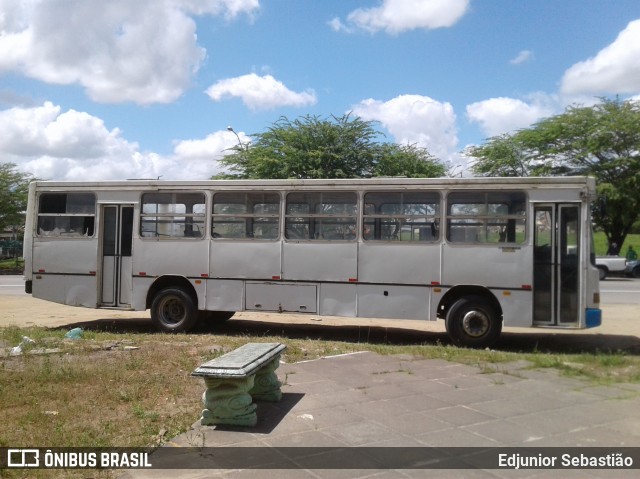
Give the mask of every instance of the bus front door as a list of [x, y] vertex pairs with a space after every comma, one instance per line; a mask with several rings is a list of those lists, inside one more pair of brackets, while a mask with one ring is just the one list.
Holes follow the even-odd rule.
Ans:
[[534, 239], [534, 299], [533, 303], [534, 313], [534, 324], [548, 326], [560, 326], [575, 327], [579, 325], [580, 315], [579, 295], [580, 289], [580, 274], [579, 261], [581, 252], [580, 235], [580, 204], [562, 203], [564, 204], [539, 204], [534, 207], [535, 224]]
[[130, 307], [132, 288], [132, 255], [133, 205], [102, 205], [102, 226], [101, 230], [102, 246], [101, 307]]

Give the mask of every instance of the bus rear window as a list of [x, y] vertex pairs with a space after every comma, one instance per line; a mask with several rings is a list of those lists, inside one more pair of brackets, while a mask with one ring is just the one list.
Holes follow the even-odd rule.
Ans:
[[57, 237], [62, 238], [85, 237], [92, 237], [94, 233], [96, 202], [95, 195], [88, 193], [44, 193], [39, 196], [38, 209], [37, 234], [42, 237]]

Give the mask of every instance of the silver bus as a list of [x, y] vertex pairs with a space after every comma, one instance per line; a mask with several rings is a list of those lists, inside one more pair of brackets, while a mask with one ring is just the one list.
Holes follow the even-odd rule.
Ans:
[[34, 182], [30, 185], [24, 248], [26, 289], [33, 297], [73, 306], [130, 310], [150, 310], [153, 323], [164, 332], [186, 332], [198, 321], [224, 321], [239, 311], [273, 312], [350, 317], [444, 320], [448, 334], [457, 345], [485, 347], [495, 343], [503, 327], [589, 328], [601, 324], [598, 271], [594, 264], [590, 209], [595, 193], [594, 179], [581, 177], [532, 178], [490, 178], [301, 180]]

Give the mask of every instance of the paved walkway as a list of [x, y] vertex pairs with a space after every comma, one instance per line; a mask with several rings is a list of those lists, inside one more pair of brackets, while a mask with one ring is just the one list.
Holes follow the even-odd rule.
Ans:
[[[580, 380], [562, 377], [552, 370], [529, 370], [526, 363], [496, 364], [485, 369], [439, 360], [416, 359], [405, 356], [382, 356], [371, 353], [361, 353], [292, 364], [282, 364], [277, 373], [283, 384], [283, 400], [276, 404], [259, 404], [257, 426], [253, 428], [203, 427], [196, 423], [191, 430], [174, 439], [166, 446], [177, 454], [184, 449], [186, 464], [195, 464], [192, 447], [240, 446], [245, 447], [276, 447], [279, 455], [287, 455], [287, 447], [339, 448], [353, 446], [382, 447], [594, 447], [640, 447], [640, 384], [624, 384], [601, 386]], [[261, 477], [274, 474], [279, 478], [392, 477], [637, 477], [637, 470], [488, 470], [404, 469], [400, 470], [360, 469], [325, 469], [336, 466], [325, 461], [336, 461], [336, 455], [317, 454], [314, 468], [270, 471], [231, 469], [212, 469], [127, 471], [122, 478], [171, 477], [187, 478], [222, 477]], [[344, 454], [357, 454], [357, 450], [345, 449]]]

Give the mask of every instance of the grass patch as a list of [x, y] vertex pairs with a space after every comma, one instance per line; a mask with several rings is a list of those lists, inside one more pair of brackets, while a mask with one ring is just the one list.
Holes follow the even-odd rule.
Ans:
[[[292, 338], [266, 334], [260, 337], [205, 334], [184, 335], [126, 334], [85, 330], [82, 340], [65, 340], [63, 330], [9, 327], [0, 329], [0, 347], [12, 347], [26, 335], [37, 342], [26, 355], [0, 358], [0, 403], [3, 407], [3, 419], [0, 423], [0, 447], [61, 446], [79, 447], [148, 446], [161, 443], [187, 430], [198, 418], [204, 386], [202, 381], [190, 376], [191, 371], [200, 364], [251, 341], [284, 342], [288, 347], [282, 359], [289, 363], [326, 356], [367, 350], [386, 355], [404, 354], [422, 358], [440, 359], [479, 367], [481, 373], [499, 372], [501, 363], [525, 360], [534, 368], [552, 368], [570, 376], [580, 377], [596, 383], [640, 382], [640, 358], [619, 352], [564, 354], [540, 352], [524, 353], [459, 348], [448, 345], [391, 344]], [[60, 353], [44, 355], [35, 354], [38, 348], [56, 348]], [[95, 477], [109, 477], [109, 471], [96, 471]], [[25, 477], [11, 471], [4, 471], [11, 473], [6, 477]], [[60, 477], [69, 477], [69, 471], [61, 471]], [[36, 474], [49, 471], [28, 471]]]
[[4, 273], [5, 274], [22, 274], [24, 266], [24, 260], [20, 257], [16, 262], [16, 259], [11, 258], [9, 259], [0, 259], [0, 274]]
[[[595, 251], [597, 256], [605, 256], [608, 248], [607, 238], [603, 232], [594, 232], [594, 243]], [[633, 246], [636, 251], [640, 251], [640, 234], [629, 234], [626, 238], [624, 243], [620, 249], [620, 256], [625, 256], [629, 245]]]

